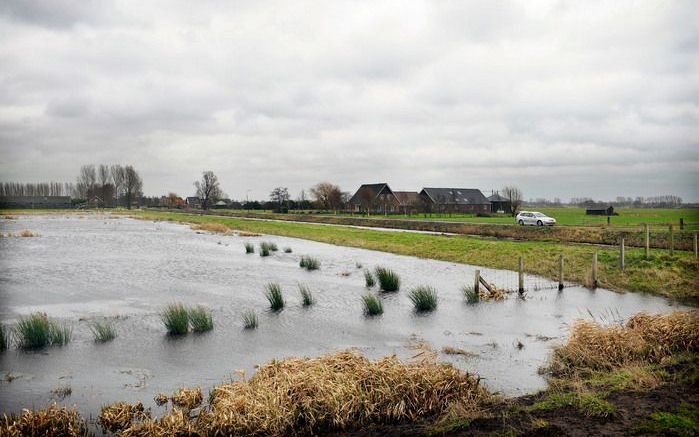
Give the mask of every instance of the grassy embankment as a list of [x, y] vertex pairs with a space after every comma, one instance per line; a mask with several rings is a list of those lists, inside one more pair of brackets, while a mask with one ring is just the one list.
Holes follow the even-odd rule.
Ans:
[[231, 229], [300, 238], [345, 246], [357, 247], [405, 255], [512, 270], [517, 268], [519, 255], [524, 257], [526, 272], [556, 279], [558, 274], [558, 257], [562, 254], [565, 258], [565, 280], [584, 284], [589, 281], [592, 253], [597, 250], [599, 263], [598, 279], [600, 286], [613, 289], [645, 292], [682, 299], [695, 303], [699, 300], [699, 263], [691, 253], [676, 251], [672, 256], [665, 250], [651, 250], [651, 259], [645, 259], [643, 249], [628, 249], [626, 253], [626, 272], [619, 271], [619, 250], [583, 245], [543, 242], [504, 241], [469, 237], [453, 237], [403, 232], [380, 231], [308, 224], [270, 222], [154, 211], [133, 211], [132, 216], [149, 220], [163, 220], [194, 224], [211, 223], [223, 225]]

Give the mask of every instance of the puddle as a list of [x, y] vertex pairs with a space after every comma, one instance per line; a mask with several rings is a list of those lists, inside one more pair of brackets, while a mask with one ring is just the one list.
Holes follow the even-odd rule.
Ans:
[[[315, 355], [354, 347], [372, 359], [395, 353], [404, 358], [433, 354], [465, 370], [478, 373], [490, 389], [514, 396], [545, 388], [545, 381], [537, 372], [553, 345], [565, 340], [571, 321], [596, 315], [625, 318], [639, 311], [668, 312], [681, 307], [659, 297], [572, 287], [558, 293], [553, 282], [534, 276], [525, 276], [528, 298], [466, 305], [460, 287], [472, 283], [476, 267], [273, 236], [243, 237], [197, 233], [182, 225], [126, 219], [83, 218], [60, 216], [24, 216], [16, 220], [0, 220], [0, 232], [36, 231], [40, 238], [0, 238], [0, 320], [7, 325], [34, 311], [42, 311], [73, 325], [73, 340], [67, 346], [26, 353], [13, 348], [0, 354], [0, 412], [19, 412], [22, 408], [43, 407], [53, 398], [66, 405], [75, 404], [86, 415], [95, 417], [102, 405], [119, 400], [143, 403], [159, 411], [152, 399], [159, 392], [170, 393], [180, 387], [200, 386], [206, 391], [216, 384], [238, 378], [238, 371], [253, 375], [255, 366], [274, 358]], [[205, 305], [213, 311], [214, 331], [175, 339], [167, 337], [158, 314], [166, 304], [176, 302]], [[365, 292], [363, 271], [357, 265], [371, 269], [378, 265], [390, 267], [402, 277], [400, 292], [383, 296], [384, 315], [377, 318], [365, 318], [360, 297]], [[432, 285], [438, 290], [439, 306], [432, 314], [416, 315], [406, 293], [411, 287], [423, 284]], [[98, 317], [112, 317], [119, 337], [107, 344], [94, 344], [88, 322]], [[280, 282], [288, 305], [281, 313], [269, 313], [263, 287], [270, 281]], [[293, 253], [277, 252], [267, 258], [245, 254], [244, 242], [274, 241], [280, 249], [291, 246]], [[480, 268], [482, 276], [502, 288], [515, 288], [517, 273]], [[302, 306], [297, 283], [308, 284], [318, 302], [308, 309]], [[259, 329], [247, 332], [242, 326], [242, 313], [251, 308], [258, 313]], [[302, 254], [321, 259], [321, 269], [310, 273], [297, 265]], [[444, 347], [464, 350], [467, 354], [444, 354]]]

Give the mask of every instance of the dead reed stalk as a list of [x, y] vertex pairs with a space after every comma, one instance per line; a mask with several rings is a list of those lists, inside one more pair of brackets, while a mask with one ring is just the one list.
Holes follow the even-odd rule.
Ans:
[[69, 437], [86, 437], [90, 435], [84, 420], [75, 409], [70, 409], [53, 404], [45, 409], [32, 411], [24, 409], [19, 416], [11, 415], [4, 415], [0, 421], [0, 436], [7, 437], [59, 435]]

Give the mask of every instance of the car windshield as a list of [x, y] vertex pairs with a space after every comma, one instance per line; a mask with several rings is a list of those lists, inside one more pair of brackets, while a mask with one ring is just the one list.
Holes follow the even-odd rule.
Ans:
[[537, 217], [546, 217], [546, 215], [541, 213], [534, 213], [534, 216]]

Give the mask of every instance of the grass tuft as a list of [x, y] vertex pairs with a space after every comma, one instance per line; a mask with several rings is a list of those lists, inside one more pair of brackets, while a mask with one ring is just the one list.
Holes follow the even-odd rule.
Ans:
[[72, 329], [66, 325], [59, 325], [57, 322], [49, 320], [45, 313], [34, 313], [29, 316], [21, 318], [17, 324], [14, 331], [15, 341], [18, 347], [24, 349], [35, 349], [53, 345], [61, 346], [66, 344], [71, 341]]
[[291, 253], [293, 252], [291, 247], [286, 247], [283, 249], [284, 253]]
[[381, 301], [374, 295], [368, 293], [362, 296], [362, 300], [364, 305], [364, 310], [365, 314], [372, 316], [379, 315], [383, 314], [383, 307]]
[[480, 300], [480, 296], [473, 286], [467, 285], [466, 285], [462, 287], [462, 292], [463, 292], [466, 299], [467, 303], [472, 304], [478, 303]]
[[438, 301], [436, 290], [430, 286], [419, 286], [414, 288], [410, 291], [409, 296], [415, 307], [416, 311], [421, 312], [431, 311], [436, 309]]
[[400, 279], [398, 275], [390, 269], [380, 266], [375, 268], [375, 274], [378, 280], [379, 285], [381, 290], [387, 292], [391, 292], [398, 291], [400, 287]]
[[258, 324], [258, 319], [256, 314], [253, 310], [249, 310], [245, 312], [244, 312], [242, 316], [244, 328], [247, 329], [253, 329], [257, 328]]
[[260, 244], [260, 248], [259, 253], [261, 257], [266, 257], [270, 255], [270, 248], [267, 242], [263, 242], [261, 243]]
[[246, 254], [253, 254], [255, 250], [254, 245], [254, 244], [248, 242], [244, 244], [244, 245], [246, 252]]
[[10, 334], [9, 329], [4, 326], [3, 324], [0, 324], [0, 350], [5, 350], [9, 348], [10, 344]]
[[270, 304], [270, 308], [274, 311], [278, 311], [284, 308], [285, 303], [283, 297], [281, 286], [277, 283], [269, 283], [266, 287], [266, 291], [265, 295], [268, 300]]
[[300, 264], [299, 262], [300, 267], [305, 268], [310, 271], [312, 270], [316, 270], [320, 268], [320, 261], [316, 258], [305, 255], [301, 257]]
[[270, 252], [274, 252], [278, 251], [278, 247], [277, 247], [276, 243], [270, 242], [268, 242], [264, 241], [266, 242], [261, 242], [260, 245], [261, 250], [265, 250], [269, 253]]
[[211, 312], [202, 306], [198, 306], [194, 308], [190, 308], [188, 312], [189, 320], [191, 327], [193, 332], [205, 332], [209, 331], [213, 329], [213, 320]]
[[160, 316], [166, 328], [169, 335], [183, 335], [188, 333], [189, 329], [189, 313], [186, 307], [182, 303], [169, 304]]
[[365, 284], [366, 288], [372, 288], [376, 284], [376, 280], [372, 274], [369, 270], [365, 270], [364, 272]]
[[113, 340], [117, 335], [116, 330], [112, 323], [96, 321], [89, 325], [90, 330], [93, 334], [95, 342], [104, 343]]
[[301, 294], [303, 306], [310, 306], [314, 304], [315, 300], [310, 289], [307, 285], [301, 284], [298, 285], [300, 294]]

